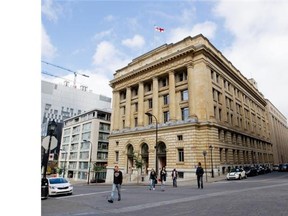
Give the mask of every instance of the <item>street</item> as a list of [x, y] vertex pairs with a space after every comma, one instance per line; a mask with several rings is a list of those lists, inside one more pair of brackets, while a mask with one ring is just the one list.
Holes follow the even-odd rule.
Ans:
[[216, 216], [231, 215], [284, 216], [288, 215], [288, 173], [273, 172], [267, 174], [251, 177], [247, 179], [226, 181], [222, 180], [206, 183], [204, 177], [204, 189], [202, 190], [197, 188], [196, 181], [192, 182], [181, 182], [177, 188], [173, 188], [171, 184], [167, 184], [164, 192], [160, 190], [160, 185], [157, 185], [155, 192], [148, 190], [148, 186], [131, 184], [122, 186], [122, 201], [116, 201], [112, 204], [107, 202], [111, 189], [111, 185], [106, 184], [88, 185], [83, 184], [74, 185], [74, 193], [70, 196], [66, 196], [50, 197], [46, 200], [41, 200], [42, 216], [54, 216], [71, 215], [75, 216], [96, 215], [103, 215], [107, 216], [116, 214], [120, 216], [129, 215], [145, 216], [152, 215], [183, 216], [200, 215], [211, 215]]

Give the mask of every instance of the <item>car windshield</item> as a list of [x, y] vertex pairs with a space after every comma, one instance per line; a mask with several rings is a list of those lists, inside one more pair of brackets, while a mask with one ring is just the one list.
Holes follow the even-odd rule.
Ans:
[[54, 179], [49, 179], [50, 184], [57, 184], [64, 183], [68, 183], [68, 181], [66, 179], [62, 178], [52, 178]]
[[240, 169], [236, 168], [235, 170], [235, 168], [230, 171], [232, 172], [240, 172]]

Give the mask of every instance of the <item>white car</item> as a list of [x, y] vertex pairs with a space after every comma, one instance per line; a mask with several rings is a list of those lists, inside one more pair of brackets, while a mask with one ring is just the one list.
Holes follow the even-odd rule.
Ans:
[[230, 169], [232, 170], [227, 174], [226, 179], [229, 180], [233, 179], [237, 179], [241, 180], [243, 178], [247, 178], [246, 172], [241, 168], [232, 168], [234, 169]]
[[73, 187], [70, 182], [66, 179], [61, 177], [52, 177], [48, 178], [48, 186], [49, 196], [64, 194], [69, 194], [70, 196], [73, 192]]

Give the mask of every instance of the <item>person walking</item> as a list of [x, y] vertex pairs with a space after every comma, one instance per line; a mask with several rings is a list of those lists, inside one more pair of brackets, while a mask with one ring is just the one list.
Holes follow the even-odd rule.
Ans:
[[165, 190], [166, 178], [167, 174], [165, 166], [164, 168], [163, 166], [160, 172], [160, 176], [161, 186], [161, 190], [164, 191]]
[[155, 190], [155, 185], [157, 182], [157, 175], [154, 169], [152, 167], [149, 178], [150, 182], [150, 185], [149, 190]]
[[197, 180], [198, 189], [200, 189], [200, 186], [202, 190], [203, 188], [203, 177], [204, 171], [202, 167], [201, 166], [201, 161], [200, 163], [199, 161], [198, 166], [196, 170]]
[[108, 198], [108, 202], [111, 203], [113, 203], [114, 199], [114, 195], [116, 188], [118, 192], [118, 201], [122, 200], [121, 199], [121, 188], [123, 177], [122, 173], [119, 169], [118, 165], [115, 165], [114, 170], [113, 182], [112, 187], [111, 196], [109, 200]]
[[173, 186], [173, 187], [177, 187], [177, 183], [178, 171], [174, 168], [171, 175], [172, 176]]

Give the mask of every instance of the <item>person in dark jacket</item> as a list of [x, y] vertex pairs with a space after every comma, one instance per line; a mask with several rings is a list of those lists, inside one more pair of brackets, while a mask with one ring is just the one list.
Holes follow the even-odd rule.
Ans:
[[178, 171], [174, 168], [171, 174], [173, 183], [173, 187], [177, 187], [177, 183]]
[[199, 161], [198, 166], [196, 170], [197, 180], [198, 189], [200, 189], [200, 186], [202, 190], [203, 188], [203, 177], [204, 171], [202, 167], [201, 166], [201, 161], [200, 163]]
[[157, 180], [157, 175], [154, 169], [152, 167], [150, 174], [149, 181], [150, 179], [150, 186], [149, 190], [153, 189], [154, 191], [155, 189], [155, 184]]
[[118, 194], [118, 201], [122, 200], [121, 199], [121, 188], [123, 177], [122, 173], [119, 169], [118, 165], [115, 165], [114, 169], [114, 173], [112, 189], [111, 196], [109, 200], [108, 201], [108, 202], [113, 203], [114, 199], [114, 193], [117, 188]]
[[163, 166], [160, 172], [160, 176], [161, 186], [161, 190], [164, 191], [165, 190], [165, 186], [167, 174], [165, 166], [164, 168]]

